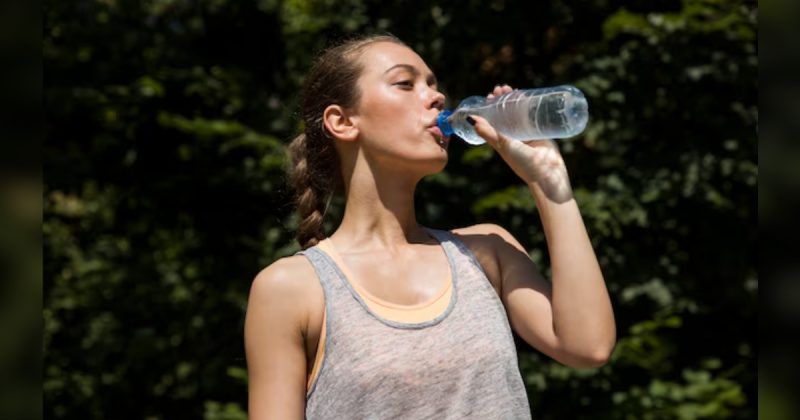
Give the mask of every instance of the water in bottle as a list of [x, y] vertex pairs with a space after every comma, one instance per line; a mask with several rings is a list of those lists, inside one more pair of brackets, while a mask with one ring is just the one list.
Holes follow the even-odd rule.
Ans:
[[448, 136], [454, 133], [468, 143], [478, 145], [485, 142], [475, 131], [473, 126], [467, 122], [466, 117], [470, 115], [478, 115], [488, 120], [497, 132], [513, 140], [526, 141], [530, 140], [568, 138], [581, 133], [585, 128], [588, 121], [588, 104], [582, 92], [569, 84], [560, 86], [534, 89], [515, 90], [491, 99], [481, 96], [474, 96], [464, 99], [454, 111], [446, 110], [438, 115], [437, 124], [443, 134]]

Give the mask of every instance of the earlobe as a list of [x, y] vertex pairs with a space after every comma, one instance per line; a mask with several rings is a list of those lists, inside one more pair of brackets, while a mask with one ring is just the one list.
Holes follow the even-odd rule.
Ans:
[[356, 120], [343, 108], [339, 105], [329, 105], [323, 113], [323, 124], [324, 128], [330, 135], [339, 140], [346, 141], [354, 141], [358, 136], [359, 131], [356, 125]]

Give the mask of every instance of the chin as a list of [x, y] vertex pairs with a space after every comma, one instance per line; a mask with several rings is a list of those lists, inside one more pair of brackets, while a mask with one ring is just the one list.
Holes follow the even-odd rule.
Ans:
[[387, 160], [381, 162], [386, 165], [409, 175], [417, 177], [422, 177], [442, 172], [448, 162], [449, 158], [447, 150], [442, 148], [437, 145], [435, 149], [427, 147], [418, 147], [415, 149], [406, 150], [402, 155], [398, 154], [391, 161]]

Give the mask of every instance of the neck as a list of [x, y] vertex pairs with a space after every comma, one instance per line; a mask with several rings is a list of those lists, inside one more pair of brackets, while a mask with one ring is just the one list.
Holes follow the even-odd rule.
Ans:
[[369, 176], [351, 176], [346, 191], [346, 206], [342, 222], [332, 237], [346, 246], [352, 245], [351, 251], [355, 252], [359, 249], [391, 249], [412, 243], [419, 243], [429, 239], [427, 233], [417, 223], [414, 204], [414, 192], [419, 179], [410, 179], [407, 174], [397, 173], [373, 173]]

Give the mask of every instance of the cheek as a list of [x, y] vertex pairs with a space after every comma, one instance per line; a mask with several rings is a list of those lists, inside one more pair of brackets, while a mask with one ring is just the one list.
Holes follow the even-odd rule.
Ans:
[[385, 93], [367, 98], [363, 98], [362, 107], [364, 117], [363, 125], [369, 135], [378, 136], [395, 135], [399, 134], [398, 130], [402, 130], [405, 126], [410, 127], [418, 122], [419, 115], [415, 115], [409, 103], [411, 97], [402, 98], [397, 95]]

